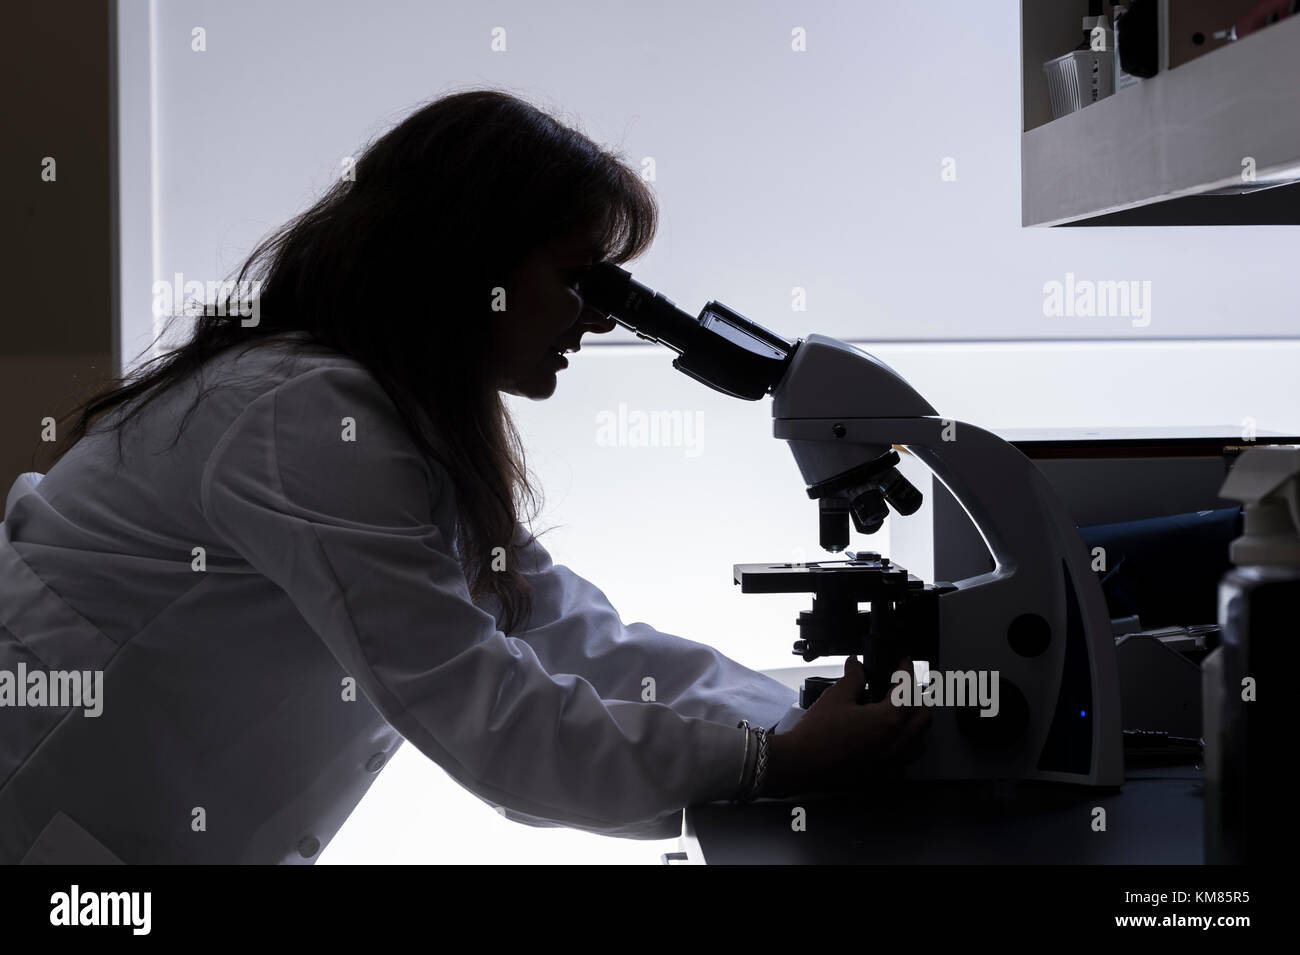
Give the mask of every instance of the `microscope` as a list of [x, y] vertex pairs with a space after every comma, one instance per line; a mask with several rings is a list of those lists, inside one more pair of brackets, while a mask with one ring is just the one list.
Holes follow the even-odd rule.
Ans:
[[[888, 365], [848, 343], [816, 333], [791, 343], [714, 300], [694, 317], [611, 262], [601, 262], [587, 268], [578, 286], [587, 306], [613, 318], [641, 338], [675, 350], [674, 368], [720, 393], [750, 401], [772, 396], [773, 435], [787, 442], [818, 514], [821, 547], [848, 560], [734, 565], [734, 579], [744, 593], [812, 593], [812, 609], [800, 613], [794, 652], [808, 662], [826, 656], [859, 655], [867, 675], [864, 703], [886, 699], [900, 658], [925, 662], [930, 679], [972, 686], [978, 674], [995, 675], [997, 707], [935, 705], [924, 754], [904, 771], [910, 779], [1028, 779], [1117, 788], [1124, 781], [1119, 684], [1113, 637], [1105, 601], [1082, 539], [1045, 477], [1024, 454], [994, 434], [964, 422], [946, 419]], [[992, 558], [992, 570], [959, 581], [926, 583], [877, 552], [848, 551], [850, 522], [861, 535], [879, 531], [891, 508], [903, 517], [917, 512], [923, 496], [898, 470], [900, 450], [921, 462], [954, 496], [979, 532]], [[809, 676], [801, 690], [800, 705], [807, 709], [833, 680]]]

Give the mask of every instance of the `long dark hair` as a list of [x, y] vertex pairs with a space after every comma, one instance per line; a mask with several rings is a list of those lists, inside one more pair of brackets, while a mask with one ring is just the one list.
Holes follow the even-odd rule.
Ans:
[[[649, 187], [618, 156], [537, 108], [499, 89], [455, 92], [428, 103], [365, 148], [352, 168], [306, 211], [279, 228], [255, 248], [215, 302], [205, 304], [186, 343], [146, 362], [68, 413], [79, 416], [60, 442], [55, 461], [85, 435], [92, 421], [142, 394], [143, 401], [112, 423], [121, 449], [121, 427], [158, 395], [227, 349], [291, 330], [304, 330], [313, 341], [350, 357], [367, 369], [390, 396], [420, 449], [447, 469], [455, 483], [458, 506], [457, 545], [474, 600], [493, 595], [501, 602], [504, 631], [524, 624], [531, 609], [531, 590], [517, 569], [519, 550], [532, 540], [517, 541], [513, 530], [526, 503], [530, 525], [540, 504], [529, 480], [519, 434], [489, 371], [492, 288], [511, 288], [515, 270], [527, 255], [577, 228], [595, 228], [602, 234], [604, 258], [621, 264], [648, 248], [657, 226], [657, 206]], [[258, 324], [245, 328], [236, 296], [260, 282]], [[506, 548], [505, 571], [491, 569], [495, 547]], [[418, 424], [417, 408], [435, 428], [432, 436]]]

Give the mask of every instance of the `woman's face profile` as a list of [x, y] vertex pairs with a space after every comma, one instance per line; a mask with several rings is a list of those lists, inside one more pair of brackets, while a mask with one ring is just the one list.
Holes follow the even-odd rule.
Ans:
[[549, 398], [555, 390], [557, 373], [568, 365], [563, 352], [579, 350], [581, 337], [587, 332], [604, 333], [614, 329], [615, 320], [586, 307], [576, 286], [580, 269], [597, 261], [599, 237], [584, 228], [534, 251], [521, 265], [503, 311], [492, 315], [493, 364], [501, 391], [535, 400]]

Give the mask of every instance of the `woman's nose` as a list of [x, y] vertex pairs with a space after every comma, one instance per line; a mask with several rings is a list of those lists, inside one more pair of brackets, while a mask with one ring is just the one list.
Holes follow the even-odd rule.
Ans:
[[612, 316], [606, 315], [591, 308], [585, 308], [581, 318], [581, 323], [586, 330], [599, 334], [611, 331], [618, 324]]

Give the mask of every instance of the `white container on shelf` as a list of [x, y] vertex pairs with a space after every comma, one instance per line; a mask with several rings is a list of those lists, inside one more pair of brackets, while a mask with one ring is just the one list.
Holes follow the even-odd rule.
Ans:
[[1111, 95], [1114, 91], [1115, 69], [1113, 51], [1076, 50], [1046, 62], [1044, 66], [1054, 118], [1059, 118]]

